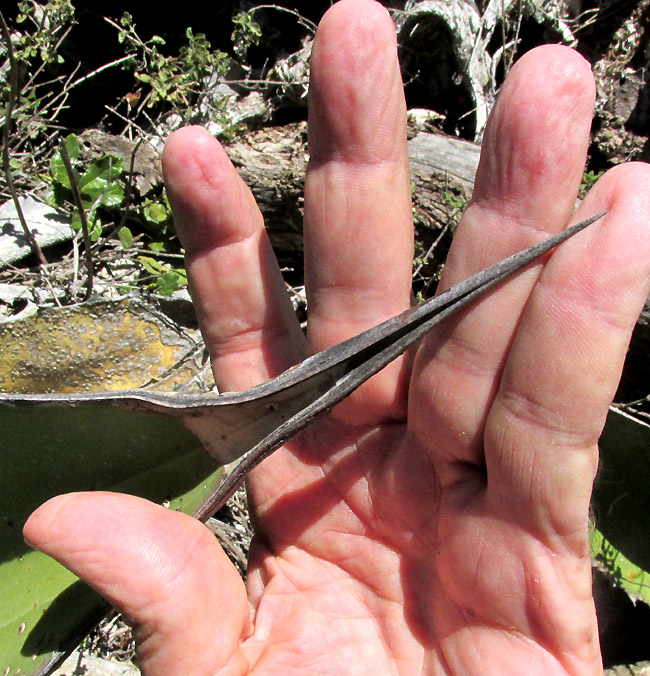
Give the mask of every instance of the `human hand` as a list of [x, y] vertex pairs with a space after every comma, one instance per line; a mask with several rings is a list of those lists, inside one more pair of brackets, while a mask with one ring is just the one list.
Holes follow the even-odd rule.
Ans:
[[[645, 222], [650, 205], [650, 170], [634, 163], [607, 172], [573, 217], [572, 213], [583, 170], [595, 89], [588, 64], [567, 48], [546, 46], [529, 53], [511, 71], [486, 132], [474, 196], [459, 226], [440, 287], [445, 287], [581, 218], [609, 209], [605, 218], [560, 247], [545, 263], [531, 267], [428, 336], [416, 353], [391, 364], [316, 424], [267, 460], [251, 475], [249, 490], [256, 528], [246, 587], [207, 529], [193, 519], [133, 497], [99, 492], [56, 497], [34, 513], [24, 528], [27, 541], [63, 563], [107, 597], [133, 623], [143, 672], [148, 676], [270, 674], [601, 674], [587, 532], [589, 497], [597, 463], [597, 441], [619, 377], [629, 335], [649, 289], [650, 237]], [[182, 129], [170, 138], [164, 156], [165, 176], [179, 234], [185, 245], [193, 295], [220, 391], [245, 389], [279, 373], [304, 358], [404, 310], [410, 303], [412, 234], [404, 104], [393, 27], [384, 9], [370, 0], [340, 0], [323, 19], [313, 50], [310, 101], [310, 162], [305, 201], [305, 238], [309, 325], [306, 342], [295, 319], [254, 201], [215, 140], [197, 128]]]

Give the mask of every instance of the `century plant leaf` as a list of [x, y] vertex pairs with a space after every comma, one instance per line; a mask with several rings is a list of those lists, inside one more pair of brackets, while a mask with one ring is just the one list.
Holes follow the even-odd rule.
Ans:
[[186, 390], [190, 383], [199, 379], [203, 362], [201, 345], [193, 328], [175, 323], [173, 317], [184, 323], [185, 306], [178, 303], [170, 307], [171, 317], [155, 305], [136, 296], [117, 300], [97, 301], [59, 308], [41, 308], [34, 314], [16, 321], [0, 323], [0, 391], [16, 394], [28, 394], [54, 392], [82, 392], [137, 389], [147, 384], [172, 391]]
[[101, 598], [52, 559], [29, 548], [22, 539], [22, 525], [32, 511], [51, 496], [75, 490], [111, 490], [135, 494], [157, 502], [170, 501], [172, 507], [192, 514], [215, 488], [221, 478], [221, 471], [213, 460], [201, 450], [200, 443], [176, 418], [139, 412], [127, 412], [113, 407], [89, 407], [69, 408], [62, 412], [58, 407], [24, 407], [0, 406], [0, 428], [2, 432], [2, 471], [0, 475], [0, 622], [0, 673], [27, 675], [45, 673], [59, 657], [64, 657], [100, 618], [105, 610], [105, 604]]
[[[30, 551], [22, 541], [21, 530], [25, 518], [42, 501], [61, 492], [99, 488], [133, 493], [160, 502], [170, 497], [174, 506], [192, 514], [214, 490], [223, 472], [200, 448], [200, 442], [176, 419], [163, 416], [135, 414], [110, 407], [92, 409], [37, 407], [30, 409], [5, 402], [0, 408], [0, 549], [0, 674], [4, 674], [8, 665], [18, 665], [22, 673], [39, 673], [68, 647], [72, 648], [102, 613], [104, 605], [97, 596], [49, 558]], [[150, 381], [171, 389], [183, 388], [200, 373], [200, 351], [195, 365], [191, 358], [194, 350], [191, 329], [180, 330], [163, 312], [135, 297], [116, 301], [98, 301], [59, 309], [41, 309], [37, 314], [14, 322], [0, 324], [0, 389], [8, 389], [18, 400], [24, 392], [104, 391], [125, 387], [136, 388]]]
[[608, 541], [597, 528], [593, 528], [590, 534], [590, 543], [594, 565], [605, 574], [612, 584], [625, 590], [630, 598], [635, 602], [640, 600], [650, 604], [650, 573], [635, 565], [619, 550]]

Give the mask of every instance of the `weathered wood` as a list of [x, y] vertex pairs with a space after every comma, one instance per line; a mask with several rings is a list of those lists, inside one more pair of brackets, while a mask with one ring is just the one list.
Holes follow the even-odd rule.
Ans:
[[[268, 231], [282, 265], [301, 268], [304, 177], [308, 160], [306, 122], [300, 122], [280, 127], [264, 127], [237, 138], [227, 146], [229, 156], [253, 192], [264, 215]], [[426, 132], [416, 132], [408, 142], [412, 181], [414, 185], [414, 205], [418, 222], [435, 230], [443, 228], [449, 218], [449, 206], [445, 200], [445, 194], [452, 193], [464, 201], [470, 197], [480, 149], [478, 145], [459, 139]], [[84, 153], [89, 158], [109, 153], [122, 157], [127, 167], [131, 165], [131, 154], [135, 153], [134, 171], [139, 191], [144, 194], [162, 181], [160, 161], [150, 146], [96, 131], [89, 131], [82, 135]]]
[[451, 181], [454, 187], [471, 191], [473, 189], [474, 179], [480, 156], [480, 146], [474, 143], [460, 139], [438, 134], [419, 132], [408, 142], [411, 177], [423, 181], [436, 177], [442, 177]]
[[237, 139], [225, 148], [246, 183], [251, 189], [264, 216], [268, 232], [281, 265], [302, 270], [302, 229], [304, 178], [307, 161], [307, 123], [298, 123], [280, 127], [262, 128]]

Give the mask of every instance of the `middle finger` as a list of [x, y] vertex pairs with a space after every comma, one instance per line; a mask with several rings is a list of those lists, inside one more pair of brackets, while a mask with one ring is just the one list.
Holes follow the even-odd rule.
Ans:
[[[404, 310], [411, 303], [412, 223], [406, 137], [406, 113], [401, 76], [397, 60], [395, 31], [387, 11], [373, 0], [343, 0], [330, 9], [321, 22], [313, 47], [309, 126], [310, 162], [306, 181], [305, 224], [306, 278], [309, 306], [309, 350], [313, 353], [338, 343]], [[395, 393], [404, 365], [400, 359], [353, 394], [334, 414], [357, 423], [399, 417], [404, 414], [404, 389]]]

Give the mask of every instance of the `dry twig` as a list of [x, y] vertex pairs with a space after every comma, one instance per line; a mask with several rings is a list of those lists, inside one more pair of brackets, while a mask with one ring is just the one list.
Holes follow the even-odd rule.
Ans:
[[94, 275], [94, 269], [92, 257], [91, 244], [88, 223], [79, 188], [78, 180], [64, 142], [61, 142], [59, 149], [64, 166], [70, 182], [71, 190], [75, 204], [79, 214], [84, 242], [84, 250], [87, 273], [87, 283], [86, 294], [84, 300], [89, 300], [92, 294]]

